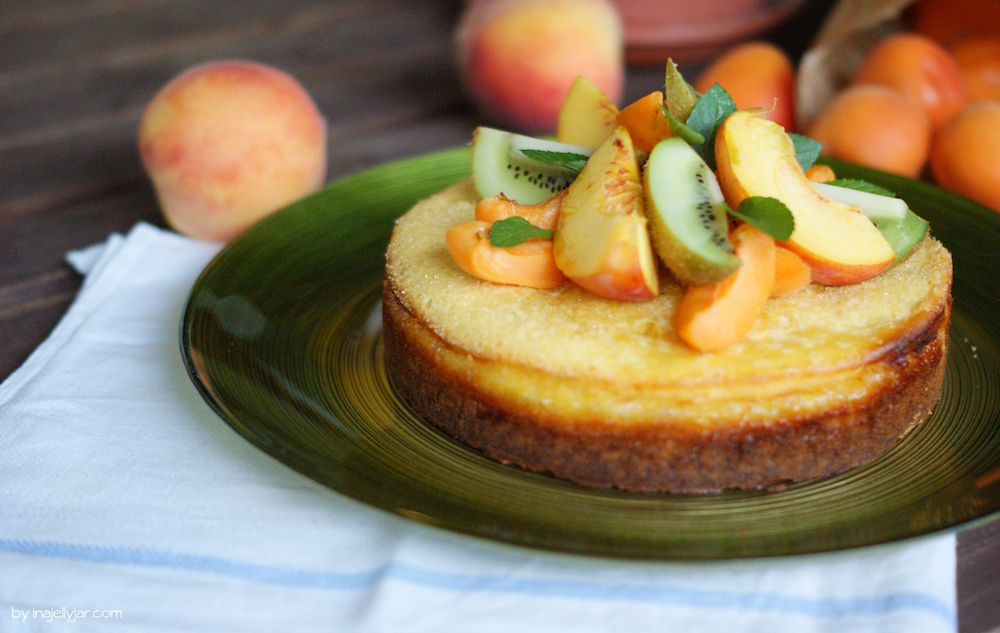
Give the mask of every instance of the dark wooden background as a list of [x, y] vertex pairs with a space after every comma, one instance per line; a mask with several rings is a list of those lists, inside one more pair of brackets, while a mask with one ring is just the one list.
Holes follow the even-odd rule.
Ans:
[[[451, 33], [463, 3], [426, 0], [239, 0], [0, 0], [0, 380], [5, 379], [49, 333], [75, 296], [81, 281], [62, 261], [66, 251], [104, 240], [110, 232], [125, 232], [139, 220], [163, 226], [151, 188], [140, 165], [136, 145], [137, 124], [146, 104], [166, 81], [189, 66], [214, 58], [247, 58], [277, 66], [296, 76], [312, 94], [329, 123], [329, 180], [392, 160], [467, 143], [479, 119], [460, 90], [452, 60]], [[959, 533], [958, 587], [960, 631], [971, 633], [1000, 628], [1000, 520]], [[794, 58], [800, 56], [830, 6], [830, 0], [815, 1], [764, 36], [783, 46]], [[662, 67], [632, 68], [627, 77], [626, 99], [637, 98], [662, 83]], [[692, 78], [698, 64], [681, 67]]]

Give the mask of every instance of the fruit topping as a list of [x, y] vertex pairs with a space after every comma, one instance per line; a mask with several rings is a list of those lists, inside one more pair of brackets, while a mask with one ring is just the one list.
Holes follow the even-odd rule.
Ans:
[[643, 174], [643, 191], [652, 240], [659, 258], [680, 281], [690, 284], [708, 284], [725, 278], [740, 266], [740, 260], [728, 238], [729, 223], [725, 201], [714, 174], [696, 152], [681, 138], [670, 138], [657, 144], [646, 163]]
[[568, 187], [581, 167], [568, 163], [545, 162], [531, 157], [532, 152], [566, 157], [582, 163], [593, 150], [589, 148], [530, 137], [489, 127], [478, 127], [472, 142], [472, 174], [479, 196], [486, 198], [502, 193], [510, 199], [522, 204], [537, 204]]
[[612, 100], [592, 82], [583, 76], [578, 76], [571, 85], [559, 112], [557, 125], [556, 140], [563, 143], [572, 144], [593, 148], [600, 144], [614, 129], [619, 110]]
[[736, 253], [744, 263], [736, 272], [714, 284], [689, 286], [678, 308], [676, 323], [678, 337], [698, 351], [717, 351], [727, 348], [741, 340], [752, 327], [771, 294], [775, 270], [775, 243], [773, 238], [748, 224], [742, 224], [733, 231], [731, 237]]
[[720, 185], [728, 203], [735, 208], [745, 197], [760, 196], [777, 199], [787, 207], [794, 219], [794, 230], [785, 244], [811, 265], [813, 282], [829, 285], [841, 285], [859, 282], [878, 275], [895, 261], [896, 254], [876, 226], [858, 208], [831, 199], [820, 193], [806, 177], [797, 159], [793, 142], [779, 125], [760, 116], [758, 111], [740, 110], [727, 117], [717, 132], [715, 147]]
[[553, 251], [557, 265], [567, 277], [588, 291], [603, 297], [622, 300], [639, 300], [652, 298], [658, 294], [657, 266], [651, 247], [644, 208], [638, 161], [627, 129], [619, 125], [611, 135], [597, 148], [567, 192], [553, 239]]
[[510, 247], [498, 247], [491, 244], [490, 233], [494, 226], [487, 222], [473, 220], [452, 227], [446, 235], [445, 243], [450, 255], [462, 270], [479, 279], [492, 282], [539, 288], [549, 288], [557, 286], [565, 281], [565, 277], [555, 265], [552, 253], [552, 240], [542, 238], [531, 238]]
[[739, 110], [726, 90], [716, 83], [700, 95], [668, 61], [663, 92], [655, 91], [619, 110], [598, 87], [580, 76], [563, 102], [557, 142], [486, 127], [477, 128], [472, 145], [472, 174], [479, 196], [474, 220], [451, 228], [446, 238], [447, 248], [460, 268], [483, 280], [548, 289], [569, 280], [599, 297], [631, 301], [651, 299], [659, 294], [659, 262], [686, 288], [675, 318], [677, 337], [695, 350], [718, 351], [735, 344], [749, 332], [768, 299], [801, 291], [811, 284], [838, 285], [862, 282], [881, 273], [912, 250], [928, 234], [928, 224], [890, 192], [860, 180], [838, 179], [830, 165], [815, 164], [822, 146], [810, 137], [790, 133], [767, 117], [772, 109]]

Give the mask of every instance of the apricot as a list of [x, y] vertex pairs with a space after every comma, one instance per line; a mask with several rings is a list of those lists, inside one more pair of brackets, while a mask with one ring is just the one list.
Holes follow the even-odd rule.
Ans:
[[829, 165], [823, 164], [814, 164], [805, 171], [805, 175], [807, 179], [813, 182], [826, 182], [837, 179], [836, 178], [834, 171]]
[[931, 172], [938, 185], [969, 198], [1000, 212], [1000, 103], [985, 101], [972, 104], [959, 115], [935, 134], [930, 160]]
[[508, 198], [502, 193], [480, 200], [475, 207], [475, 219], [491, 223], [515, 216], [523, 217], [530, 223], [538, 228], [552, 230], [556, 228], [567, 190], [564, 190], [539, 203], [531, 205], [520, 204]]
[[620, 101], [624, 87], [624, 49], [622, 28], [617, 11], [609, 0], [472, 0], [462, 14], [455, 36], [459, 72], [469, 95], [484, 116], [504, 128], [528, 134], [552, 133], [556, 131], [560, 107], [577, 76], [584, 76], [613, 102]]
[[889, 87], [874, 85], [860, 85], [846, 88], [825, 105], [807, 131], [807, 135], [822, 144], [822, 154], [912, 178], [919, 176], [927, 160], [931, 139], [931, 130], [928, 118], [916, 104]]
[[721, 351], [740, 341], [749, 331], [758, 318], [771, 294], [775, 270], [775, 242], [773, 238], [748, 224], [742, 224], [731, 232], [730, 239], [743, 264], [733, 273], [716, 284], [689, 286], [679, 305], [676, 316], [677, 335], [686, 343], [698, 351]]
[[659, 91], [654, 91], [626, 106], [616, 116], [617, 124], [625, 127], [629, 132], [635, 149], [643, 152], [650, 153], [655, 145], [660, 141], [672, 135], [670, 124], [662, 112], [663, 100], [663, 93]]
[[774, 277], [770, 293], [772, 297], [792, 294], [804, 288], [810, 284], [812, 279], [812, 269], [797, 253], [778, 245], [775, 250], [775, 262]]
[[759, 108], [773, 109], [764, 116], [781, 125], [788, 131], [793, 131], [794, 115], [795, 72], [791, 59], [779, 48], [764, 41], [752, 41], [737, 46], [718, 58], [699, 75], [694, 85], [696, 90], [703, 93], [717, 83], [728, 92], [739, 109]]
[[491, 223], [477, 220], [457, 224], [446, 233], [446, 247], [456, 264], [468, 274], [485, 281], [536, 288], [550, 288], [560, 285], [566, 278], [556, 266], [552, 249], [552, 239], [534, 238], [508, 248], [492, 246], [489, 237]]
[[960, 112], [968, 102], [964, 80], [957, 64], [946, 49], [941, 45], [927, 37], [911, 33], [902, 33], [886, 37], [868, 54], [852, 78], [852, 84], [877, 84], [893, 88], [919, 105], [928, 116], [932, 129], [936, 129]]
[[909, 7], [906, 13], [907, 21], [911, 29], [948, 47], [970, 37], [983, 36], [995, 36], [1000, 19], [1000, 0], [918, 0]]
[[309, 94], [292, 76], [271, 67], [249, 61], [215, 61], [191, 68], [166, 84], [152, 99], [142, 116], [137, 137], [141, 160], [153, 184], [163, 214], [168, 224], [180, 233], [203, 240], [228, 241], [265, 216], [318, 188], [325, 181], [327, 165], [326, 123]]
[[1000, 37], [976, 37], [961, 41], [952, 47], [951, 53], [957, 64], [965, 82], [970, 102], [984, 101], [988, 100], [1000, 102]]

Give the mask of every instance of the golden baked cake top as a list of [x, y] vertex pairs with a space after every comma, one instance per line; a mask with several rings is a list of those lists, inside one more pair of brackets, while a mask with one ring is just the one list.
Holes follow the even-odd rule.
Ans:
[[793, 294], [769, 299], [757, 321], [743, 340], [720, 352], [704, 353], [693, 350], [675, 337], [673, 318], [685, 288], [663, 273], [658, 297], [645, 301], [617, 301], [596, 296], [569, 282], [552, 289], [526, 288], [480, 281], [455, 266], [443, 243], [448, 228], [471, 217], [478, 197], [471, 181], [466, 181], [420, 203], [401, 219], [387, 256], [387, 272], [403, 304], [443, 339], [475, 356], [533, 367], [560, 376], [651, 385], [708, 385], [718, 381], [758, 381], [825, 368], [829, 370], [867, 363], [936, 316], [950, 291], [951, 259], [937, 241], [926, 238], [907, 258], [880, 275], [858, 284], [831, 287], [813, 284]]

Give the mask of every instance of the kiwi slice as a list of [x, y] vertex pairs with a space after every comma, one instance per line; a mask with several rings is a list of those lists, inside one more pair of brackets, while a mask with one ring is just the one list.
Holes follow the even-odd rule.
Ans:
[[472, 143], [472, 175], [478, 193], [482, 198], [491, 197], [500, 193], [521, 204], [529, 205], [541, 202], [569, 186], [575, 179], [582, 165], [593, 151], [589, 148], [531, 137], [489, 127], [478, 127], [475, 132]]
[[672, 137], [657, 143], [650, 155], [643, 171], [643, 182], [647, 216], [655, 249], [661, 260], [680, 281], [695, 285], [703, 285], [721, 280], [736, 270], [741, 262], [728, 238], [728, 222], [727, 209], [721, 190], [714, 174], [698, 153], [681, 138]]
[[814, 183], [815, 187], [826, 196], [843, 203], [857, 206], [875, 225], [889, 243], [899, 259], [907, 255], [915, 245], [924, 239], [929, 229], [928, 222], [914, 213], [902, 199], [889, 195], [876, 194], [824, 183]]
[[929, 223], [907, 207], [906, 213], [902, 219], [887, 219], [875, 220], [874, 223], [888, 242], [897, 256], [897, 260], [901, 259], [910, 253], [914, 246], [923, 240], [929, 231]]
[[901, 220], [907, 215], [908, 207], [902, 199], [824, 183], [818, 182], [812, 185], [828, 198], [846, 204], [857, 206], [872, 222], [895, 220]]

